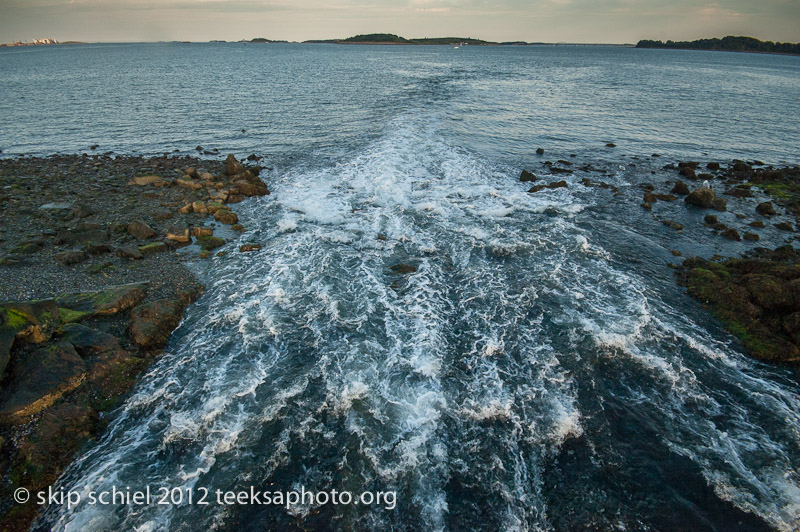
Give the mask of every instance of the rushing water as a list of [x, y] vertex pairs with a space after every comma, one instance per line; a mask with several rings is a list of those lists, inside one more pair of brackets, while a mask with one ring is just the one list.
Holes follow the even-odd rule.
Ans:
[[[397, 506], [254, 506], [184, 505], [51, 507], [33, 526], [42, 530], [648, 530], [791, 531], [800, 527], [800, 404], [796, 373], [755, 362], [673, 282], [671, 249], [689, 254], [737, 253], [749, 244], [723, 242], [701, 226], [701, 215], [678, 204], [658, 203], [652, 214], [638, 207], [643, 181], [662, 182], [675, 175], [661, 169], [667, 157], [750, 158], [797, 164], [800, 108], [800, 57], [576, 47], [499, 48], [279, 46], [229, 45], [127, 45], [0, 51], [3, 127], [0, 142], [5, 153], [75, 151], [94, 143], [119, 152], [193, 151], [194, 146], [266, 155], [272, 195], [239, 205], [247, 240], [265, 244], [258, 253], [230, 254], [196, 266], [207, 290], [114, 418], [104, 438], [75, 462], [60, 481], [65, 489], [157, 488], [362, 490], [397, 491]], [[535, 147], [545, 146], [547, 156], [602, 168], [565, 177], [571, 187], [532, 194], [516, 178], [523, 165], [548, 178]], [[621, 193], [579, 184], [586, 176], [616, 185]], [[669, 217], [687, 225], [682, 235], [660, 223]], [[764, 230], [766, 245], [783, 242], [777, 231]], [[47, 80], [54, 91], [21, 89]], [[417, 266], [414, 273], [395, 273], [397, 263]], [[727, 212], [721, 222], [745, 225]], [[744, 204], [731, 197], [730, 211]]]

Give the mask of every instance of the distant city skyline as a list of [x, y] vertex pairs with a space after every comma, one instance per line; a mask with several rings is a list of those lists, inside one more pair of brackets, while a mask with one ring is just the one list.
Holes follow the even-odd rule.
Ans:
[[499, 0], [404, 0], [397, 2], [386, 0], [299, 0], [294, 2], [251, 0], [0, 0], [0, 43], [51, 37], [59, 41], [124, 42], [175, 40], [194, 41], [251, 39], [261, 37], [277, 40], [301, 41], [311, 39], [343, 38], [362, 33], [392, 33], [411, 38], [453, 36], [499, 41], [612, 43], [634, 43], [641, 39], [684, 40], [731, 35], [747, 35], [763, 40], [800, 42], [800, 0], [763, 0], [757, 3], [747, 0], [696, 1], [682, 0], [666, 3], [658, 0]]

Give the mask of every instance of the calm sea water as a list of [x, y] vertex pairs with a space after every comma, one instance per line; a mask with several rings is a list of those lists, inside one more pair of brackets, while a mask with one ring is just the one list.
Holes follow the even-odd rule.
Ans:
[[[93, 144], [118, 153], [193, 152], [196, 145], [236, 155], [263, 154], [272, 195], [239, 205], [247, 240], [265, 244], [257, 253], [234, 253], [194, 265], [208, 291], [189, 311], [166, 351], [114, 416], [106, 436], [72, 465], [60, 481], [64, 489], [179, 487], [397, 491], [397, 508], [306, 505], [294, 508], [208, 505], [50, 508], [33, 527], [38, 530], [719, 530], [796, 530], [800, 524], [800, 403], [796, 373], [756, 362], [673, 282], [671, 249], [687, 255], [736, 254], [753, 245], [724, 241], [702, 226], [702, 214], [677, 203], [657, 202], [652, 213], [640, 208], [642, 182], [675, 179], [663, 164], [681, 159], [799, 163], [800, 57], [595, 47], [486, 48], [207, 44], [56, 47], [0, 51], [0, 145], [4, 155], [83, 151]], [[529, 195], [517, 176], [523, 166], [550, 180], [565, 178], [571, 187]], [[720, 220], [743, 231], [753, 215], [751, 204], [732, 197]], [[550, 177], [545, 159], [566, 159], [603, 170]], [[761, 231], [761, 245], [779, 245], [787, 236], [769, 228]], [[620, 193], [581, 185], [582, 177], [610, 182]], [[391, 265], [414, 263], [415, 274], [397, 274]], [[660, 223], [668, 218], [687, 226], [680, 234]]]

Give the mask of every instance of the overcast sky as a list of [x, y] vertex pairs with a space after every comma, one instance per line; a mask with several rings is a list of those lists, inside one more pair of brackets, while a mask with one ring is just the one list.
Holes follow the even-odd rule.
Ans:
[[672, 0], [331, 0], [70, 0], [0, 0], [0, 43], [45, 37], [79, 41], [234, 40], [258, 37], [291, 40], [341, 38], [361, 33], [386, 32], [408, 37], [449, 36], [472, 37], [498, 41], [510, 41], [633, 43], [643, 38], [686, 40], [712, 36], [747, 35], [767, 40], [800, 42], [800, 0], [722, 0], [716, 1]]

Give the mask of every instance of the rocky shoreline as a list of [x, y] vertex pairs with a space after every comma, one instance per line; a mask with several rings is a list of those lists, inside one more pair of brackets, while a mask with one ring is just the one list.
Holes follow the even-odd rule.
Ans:
[[[34, 492], [51, 485], [82, 448], [98, 437], [109, 421], [108, 413], [120, 404], [138, 377], [160, 353], [182, 318], [184, 309], [202, 293], [202, 287], [183, 262], [207, 257], [237, 231], [244, 231], [230, 205], [250, 197], [270, 194], [265, 183], [259, 178], [260, 166], [245, 167], [231, 155], [224, 163], [187, 157], [116, 157], [108, 155], [0, 159], [0, 207], [4, 221], [0, 233], [0, 476], [0, 530], [25, 530], [39, 509], [33, 504], [15, 504], [11, 495], [20, 486]], [[241, 245], [241, 253], [259, 248], [258, 243]]]

